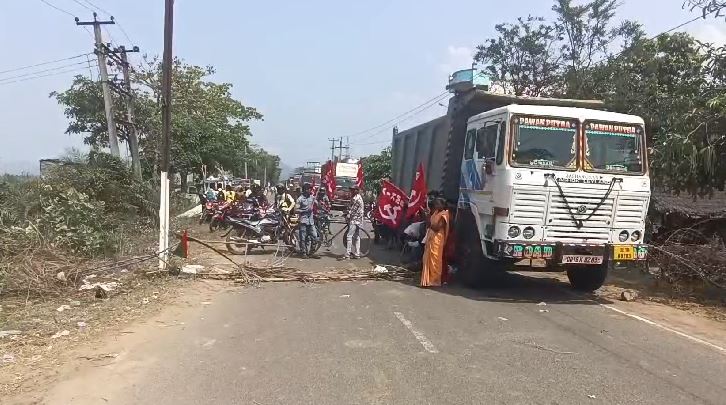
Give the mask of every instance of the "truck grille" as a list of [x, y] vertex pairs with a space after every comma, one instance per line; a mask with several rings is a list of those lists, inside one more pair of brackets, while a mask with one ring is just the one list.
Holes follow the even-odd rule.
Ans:
[[583, 228], [606, 228], [611, 226], [613, 212], [613, 208], [615, 199], [613, 193], [598, 207], [598, 203], [602, 200], [605, 192], [597, 190], [594, 194], [574, 194], [565, 192], [566, 200], [560, 196], [559, 192], [553, 192], [550, 197], [550, 207], [547, 225], [559, 227], [564, 226], [574, 226], [572, 216], [568, 210], [568, 204], [571, 211], [577, 219], [583, 220]]
[[622, 194], [618, 197], [616, 215], [614, 221], [614, 228], [622, 228], [626, 229], [635, 228], [644, 228], [644, 220], [648, 202], [648, 198], [644, 196], [622, 195]]
[[596, 244], [607, 243], [609, 240], [609, 230], [606, 228], [588, 228], [584, 227], [579, 229], [572, 224], [569, 226], [548, 226], [545, 230], [545, 238], [547, 241], [567, 243], [591, 243]]
[[513, 205], [510, 220], [519, 224], [532, 225], [544, 225], [547, 208], [548, 195], [546, 191], [522, 190], [515, 190], [513, 193]]
[[[590, 243], [597, 244], [609, 242], [611, 229], [642, 229], [644, 225], [644, 218], [648, 203], [648, 196], [621, 194], [614, 189], [598, 208], [599, 203], [605, 195], [607, 188], [575, 191], [564, 188], [565, 200], [556, 189], [540, 190], [517, 189], [513, 191], [513, 199], [509, 218], [510, 222], [523, 225], [537, 225], [544, 226], [544, 236], [547, 241], [567, 243]], [[569, 211], [567, 202], [576, 219], [583, 220], [583, 227], [577, 228]]]

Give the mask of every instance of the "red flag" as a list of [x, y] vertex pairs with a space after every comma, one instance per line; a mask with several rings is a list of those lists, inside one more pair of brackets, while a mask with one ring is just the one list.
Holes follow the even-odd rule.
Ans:
[[422, 209], [426, 207], [427, 201], [427, 190], [425, 178], [424, 168], [422, 163], [420, 163], [416, 172], [410, 195], [408, 198], [409, 203], [406, 215], [407, 220], [411, 218], [415, 215]]
[[314, 175], [312, 178], [312, 185], [311, 183], [312, 189], [312, 195], [314, 196], [318, 195], [317, 194], [318, 185], [316, 183], [316, 178]]
[[378, 198], [376, 213], [373, 213], [378, 221], [392, 229], [398, 229], [404, 216], [403, 208], [408, 198], [406, 194], [392, 183], [386, 180], [382, 181], [382, 191]]
[[335, 173], [335, 163], [329, 160], [326, 164], [326, 169], [324, 174], [324, 178], [323, 178], [326, 183], [326, 190], [328, 197], [332, 201], [333, 201], [336, 188]]
[[363, 165], [362, 160], [359, 160], [358, 164], [358, 168], [356, 179], [356, 186], [361, 190], [365, 189], [364, 188], [364, 176]]

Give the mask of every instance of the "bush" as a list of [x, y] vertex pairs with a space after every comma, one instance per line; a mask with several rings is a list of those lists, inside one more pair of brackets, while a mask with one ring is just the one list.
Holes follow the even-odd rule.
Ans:
[[52, 186], [45, 185], [45, 190], [49, 197], [44, 196], [42, 206], [43, 214], [37, 219], [37, 228], [51, 243], [53, 247], [58, 247], [76, 253], [88, 256], [102, 251], [106, 249], [104, 236], [107, 226], [104, 214], [104, 202], [90, 199], [87, 195], [72, 188], [66, 189], [56, 193]]

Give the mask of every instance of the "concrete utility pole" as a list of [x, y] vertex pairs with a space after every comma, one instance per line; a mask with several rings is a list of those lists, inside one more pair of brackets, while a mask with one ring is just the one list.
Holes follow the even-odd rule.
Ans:
[[335, 155], [336, 143], [337, 139], [334, 138], [330, 138], [327, 140], [331, 142], [331, 161], [335, 161]]
[[[133, 101], [129, 71], [129, 66], [127, 52], [139, 52], [139, 48], [135, 45], [131, 50], [127, 50], [123, 45], [113, 50], [107, 50], [110, 56], [117, 64], [121, 65], [124, 79], [124, 90], [121, 92], [126, 96], [127, 118], [127, 124], [129, 128], [128, 141], [131, 155], [133, 172], [136, 178], [140, 180], [142, 177], [139, 153], [137, 129], [134, 122]], [[120, 58], [116, 55], [120, 54]]]
[[95, 45], [95, 50], [98, 60], [98, 65], [100, 73], [104, 99], [105, 113], [107, 121], [109, 142], [111, 154], [120, 158], [120, 154], [113, 112], [113, 102], [109, 85], [107, 68], [106, 63], [106, 58], [101, 31], [101, 25], [115, 24], [113, 17], [108, 21], [97, 21], [97, 13], [93, 13], [94, 20], [90, 22], [81, 22], [76, 16], [75, 20], [77, 25], [82, 26], [92, 25], [94, 27]]
[[[135, 175], [140, 181], [142, 177], [138, 141], [137, 129], [134, 121], [133, 98], [131, 91], [131, 85], [129, 73], [129, 65], [127, 55], [127, 51], [123, 45], [121, 48], [122, 70], [126, 89], [128, 93], [127, 100], [127, 119], [129, 123], [130, 130], [128, 135], [129, 145], [132, 161], [132, 168]], [[130, 52], [139, 52], [138, 47], [134, 47]]]
[[244, 167], [245, 179], [249, 179], [248, 176], [248, 168], [247, 161], [248, 163], [247, 145], [245, 145], [244, 152]]
[[339, 151], [339, 155], [338, 160], [341, 161], [342, 161], [343, 139], [341, 136], [339, 139], [339, 147], [338, 145]]
[[166, 269], [169, 245], [169, 183], [168, 175], [170, 167], [171, 115], [172, 91], [171, 93], [172, 75], [173, 16], [174, 0], [165, 0], [164, 29], [164, 46], [162, 62], [162, 136], [161, 159], [160, 204], [159, 265], [159, 269]]

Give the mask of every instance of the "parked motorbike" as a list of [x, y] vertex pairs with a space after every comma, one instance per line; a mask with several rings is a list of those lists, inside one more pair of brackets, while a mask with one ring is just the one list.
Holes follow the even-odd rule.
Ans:
[[199, 224], [202, 224], [206, 222], [210, 222], [214, 216], [219, 206], [219, 202], [215, 201], [207, 201], [202, 204], [202, 211], [199, 220]]
[[219, 204], [215, 212], [210, 221], [209, 228], [211, 233], [219, 229], [228, 229], [231, 223], [236, 220], [250, 219], [253, 215], [255, 211], [254, 207], [250, 204], [243, 203], [241, 204], [224, 202]]
[[272, 210], [260, 210], [249, 219], [227, 218], [231, 228], [222, 236], [226, 238], [226, 247], [231, 253], [238, 254], [246, 254], [254, 247], [263, 247], [267, 244], [275, 244], [279, 241], [284, 239], [285, 232], [283, 232], [283, 221], [279, 212]]

